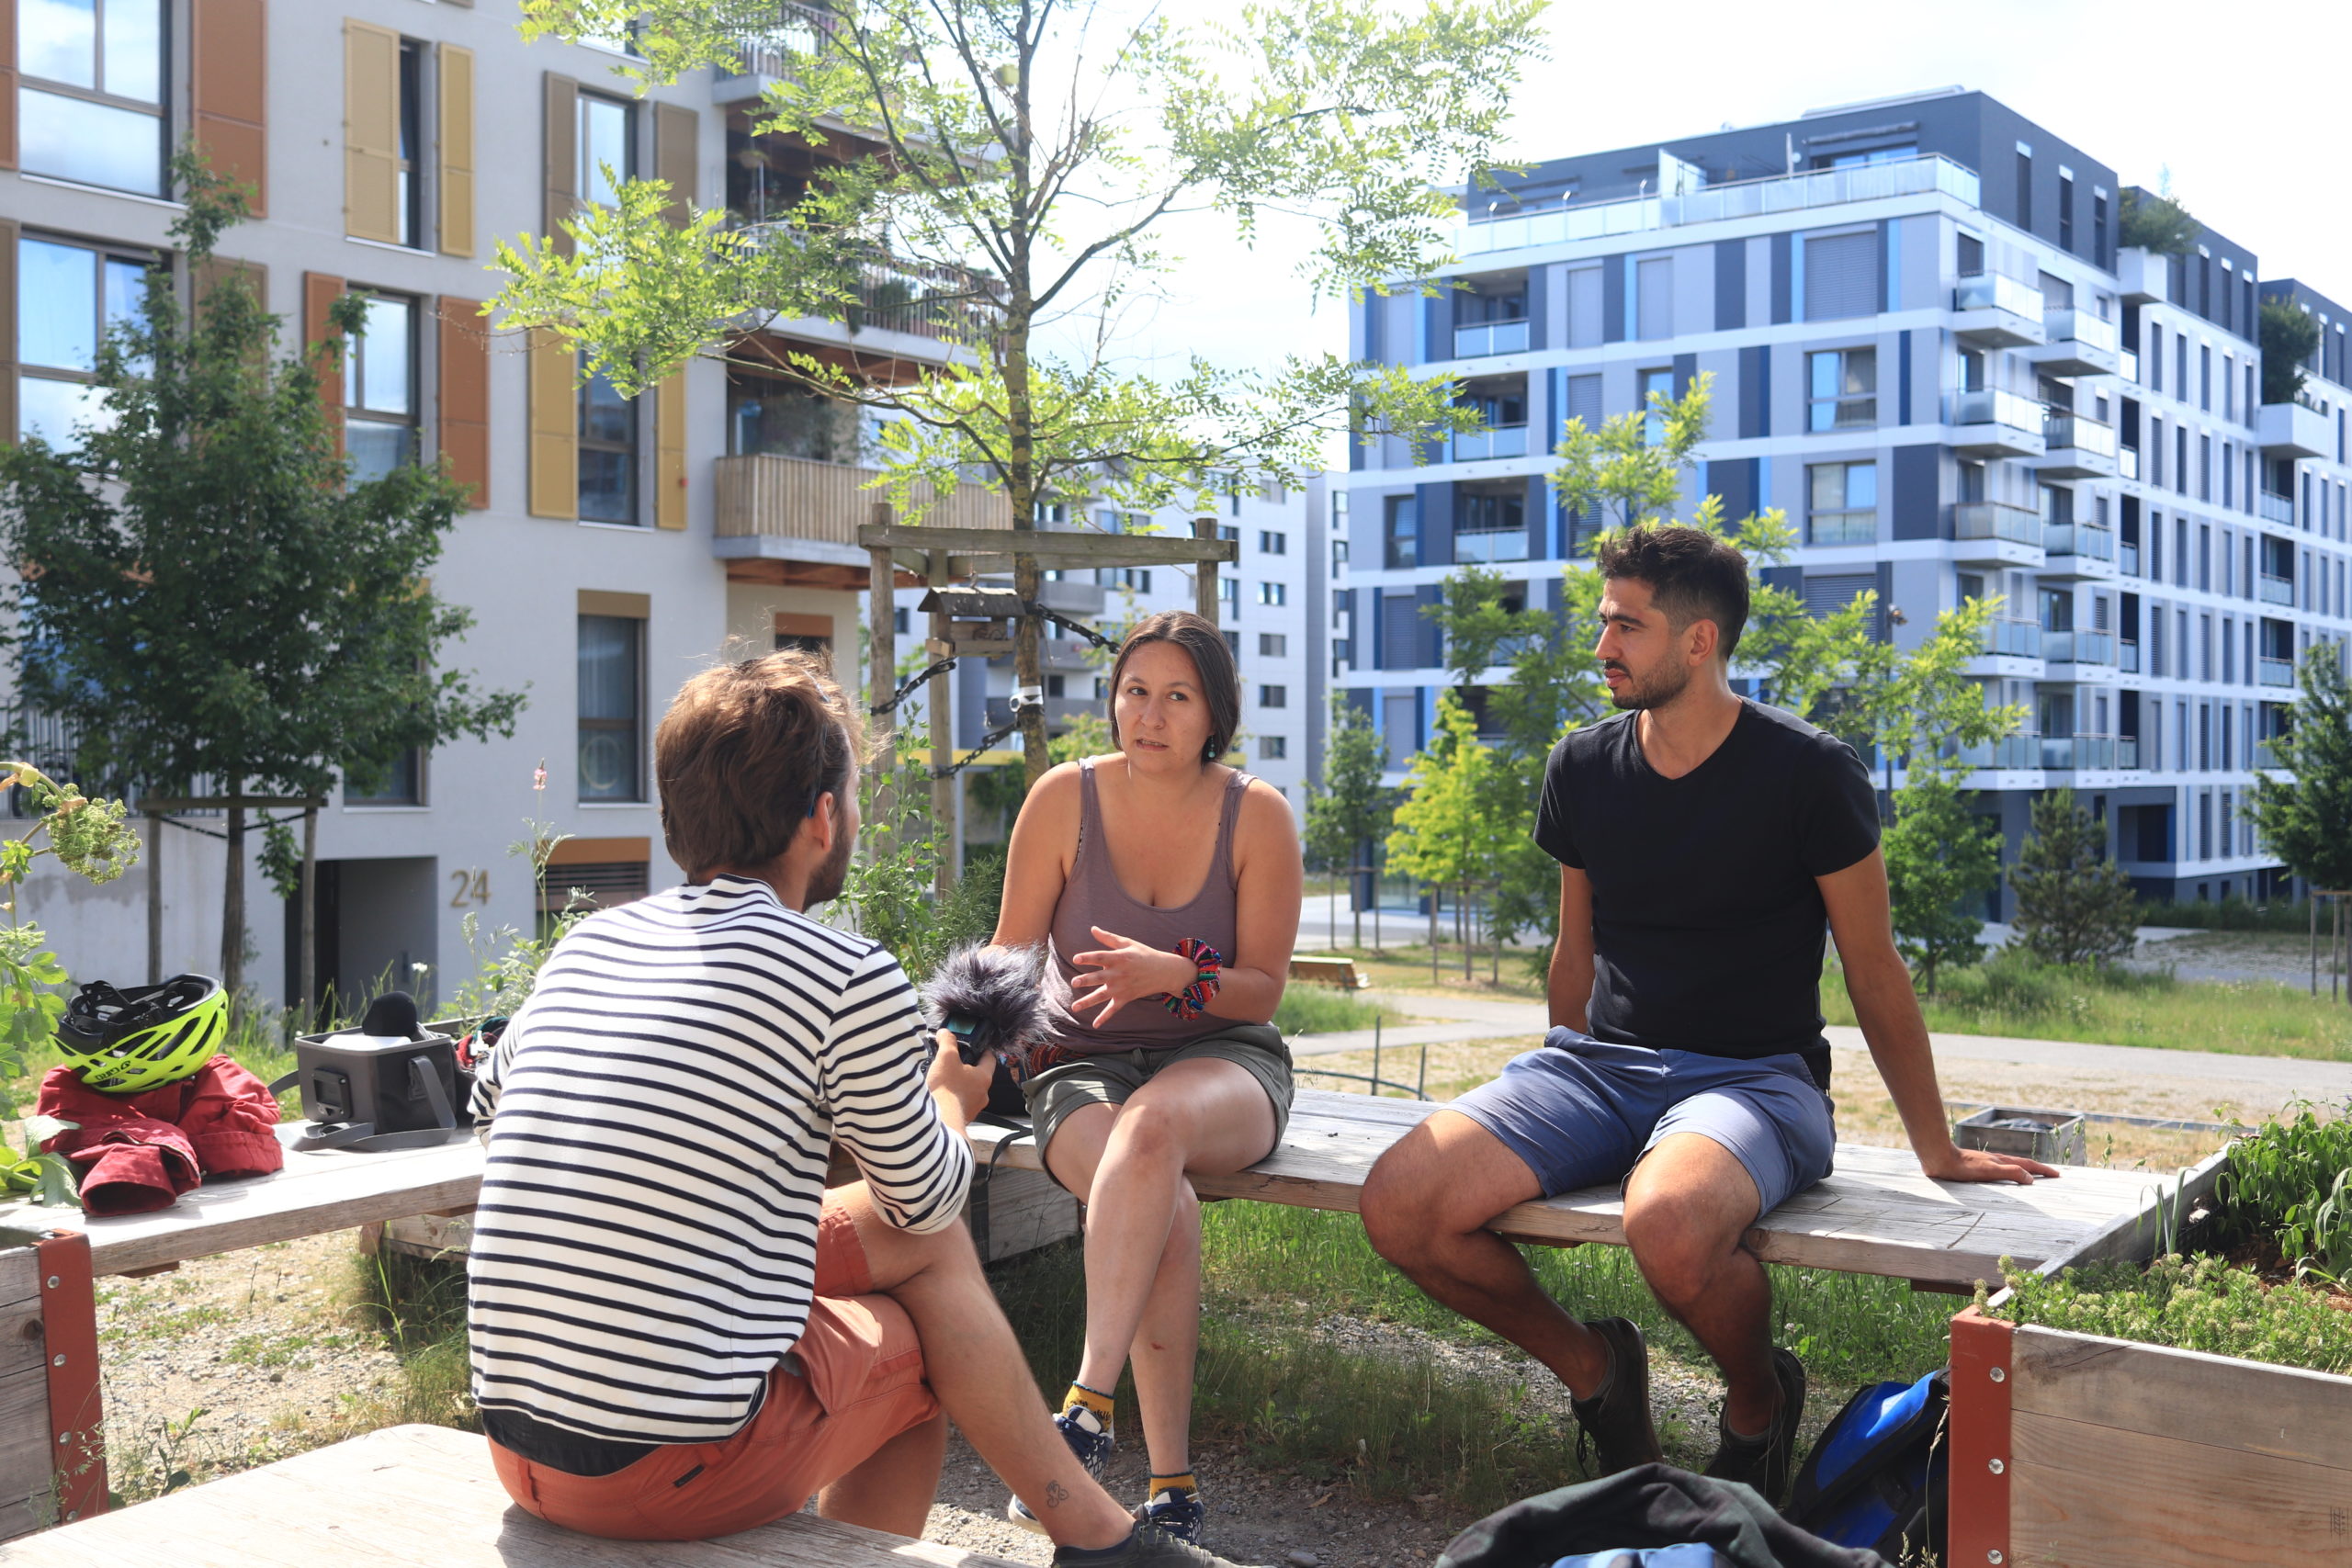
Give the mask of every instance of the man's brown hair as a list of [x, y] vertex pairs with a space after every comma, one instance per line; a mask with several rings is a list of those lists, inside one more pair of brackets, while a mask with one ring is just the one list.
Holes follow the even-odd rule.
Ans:
[[1190, 656], [1195, 667], [1210, 717], [1210, 728], [1202, 761], [1214, 762], [1223, 756], [1238, 731], [1241, 702], [1238, 667], [1230, 646], [1214, 626], [1197, 615], [1186, 612], [1161, 612], [1147, 617], [1131, 630], [1118, 649], [1111, 673], [1108, 717], [1114, 744], [1119, 743], [1116, 701], [1125, 668], [1136, 649], [1154, 642], [1172, 643]]
[[865, 743], [861, 716], [817, 657], [795, 649], [708, 670], [685, 682], [659, 725], [655, 745], [661, 822], [669, 854], [690, 877], [700, 878], [721, 867], [751, 868], [767, 864], [784, 852], [822, 796], [847, 788]]
[[1678, 525], [1643, 525], [1625, 531], [1605, 543], [1598, 554], [1598, 567], [1604, 578], [1644, 581], [1651, 590], [1653, 604], [1666, 615], [1675, 633], [1702, 618], [1713, 621], [1718, 629], [1720, 657], [1728, 663], [1739, 641], [1750, 606], [1747, 561], [1740, 551], [1706, 530]]

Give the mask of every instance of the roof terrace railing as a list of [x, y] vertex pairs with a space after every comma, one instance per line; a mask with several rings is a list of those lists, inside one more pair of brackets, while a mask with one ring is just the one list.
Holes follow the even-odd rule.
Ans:
[[[1907, 160], [1836, 169], [1811, 171], [1708, 186], [1679, 196], [1640, 196], [1581, 204], [1570, 203], [1551, 210], [1471, 220], [1464, 224], [1460, 242], [1462, 254], [1470, 255], [1926, 193], [1947, 194], [1973, 208], [1981, 204], [1978, 175], [1941, 154], [1929, 153]], [[1468, 199], [1476, 203], [1480, 194], [1474, 189]]]

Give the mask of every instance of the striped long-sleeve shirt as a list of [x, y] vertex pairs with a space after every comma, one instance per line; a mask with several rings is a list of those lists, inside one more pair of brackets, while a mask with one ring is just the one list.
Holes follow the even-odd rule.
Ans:
[[610, 1443], [709, 1442], [734, 1433], [749, 1417], [771, 1370], [799, 1340], [810, 1298], [815, 1241], [830, 1144], [837, 1139], [856, 1159], [884, 1215], [911, 1232], [941, 1230], [956, 1219], [971, 1174], [969, 1147], [941, 1121], [925, 1086], [926, 1047], [914, 994], [896, 961], [874, 943], [786, 909], [763, 882], [726, 875], [590, 916], [560, 943], [481, 1075], [474, 1109], [493, 1115], [469, 1267], [474, 1395], [481, 1405]]

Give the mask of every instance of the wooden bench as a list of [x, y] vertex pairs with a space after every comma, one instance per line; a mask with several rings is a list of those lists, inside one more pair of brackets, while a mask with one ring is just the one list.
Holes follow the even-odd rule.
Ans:
[[1290, 962], [1288, 979], [1346, 989], [1368, 988], [1373, 984], [1370, 977], [1359, 972], [1354, 960], [1345, 957], [1328, 955], [1294, 955]]
[[0, 1547], [0, 1563], [9, 1568], [263, 1568], [311, 1563], [395, 1568], [1017, 1568], [1007, 1560], [797, 1515], [752, 1531], [702, 1543], [649, 1543], [601, 1540], [550, 1527], [512, 1504], [492, 1473], [482, 1437], [427, 1425], [389, 1428]]

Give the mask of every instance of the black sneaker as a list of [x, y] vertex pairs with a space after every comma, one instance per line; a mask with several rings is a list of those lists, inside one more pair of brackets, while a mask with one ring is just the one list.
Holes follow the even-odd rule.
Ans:
[[1083, 1551], [1057, 1547], [1051, 1561], [1057, 1565], [1080, 1565], [1084, 1568], [1240, 1568], [1237, 1564], [1178, 1539], [1148, 1523], [1140, 1525], [1124, 1548], [1095, 1551]]
[[1774, 1367], [1781, 1398], [1773, 1419], [1765, 1433], [1750, 1437], [1734, 1433], [1726, 1424], [1720, 1424], [1720, 1448], [1702, 1473], [1709, 1477], [1747, 1484], [1758, 1493], [1768, 1504], [1777, 1508], [1785, 1494], [1793, 1465], [1796, 1439], [1804, 1414], [1807, 1378], [1799, 1358], [1783, 1348], [1773, 1351]]
[[1654, 1425], [1648, 1396], [1646, 1347], [1639, 1327], [1623, 1317], [1586, 1321], [1584, 1325], [1601, 1337], [1608, 1349], [1609, 1368], [1601, 1392], [1590, 1400], [1571, 1397], [1571, 1407], [1579, 1427], [1578, 1458], [1595, 1480], [1643, 1463], [1663, 1461], [1664, 1456]]

